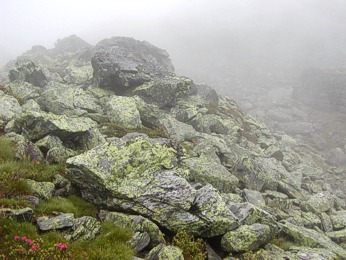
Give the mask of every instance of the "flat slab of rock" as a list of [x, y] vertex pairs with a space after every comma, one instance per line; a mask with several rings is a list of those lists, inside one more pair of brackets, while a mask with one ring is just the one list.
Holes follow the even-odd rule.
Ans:
[[50, 218], [46, 217], [41, 217], [37, 219], [37, 223], [40, 230], [42, 231], [46, 231], [60, 229], [68, 228], [73, 226], [74, 222], [74, 214], [72, 213], [66, 213], [55, 217]]

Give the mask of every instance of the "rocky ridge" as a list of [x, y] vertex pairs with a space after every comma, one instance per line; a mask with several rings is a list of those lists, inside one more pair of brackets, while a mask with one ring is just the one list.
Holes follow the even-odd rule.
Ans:
[[[218, 256], [209, 252], [209, 259], [238, 259], [252, 251], [255, 257], [267, 259], [346, 259], [346, 233], [345, 174], [328, 165], [313, 149], [300, 145], [289, 136], [272, 133], [266, 126], [240, 110], [230, 98], [221, 95], [207, 85], [199, 84], [188, 78], [176, 75], [166, 52], [148, 43], [124, 37], [116, 37], [102, 41], [93, 47], [76, 36], [71, 36], [58, 42], [54, 49], [48, 50], [41, 46], [34, 47], [5, 68], [4, 86], [0, 92], [0, 124], [9, 139], [25, 141], [35, 148], [35, 159], [51, 162], [66, 162], [66, 178], [62, 186], [66, 193], [78, 192], [86, 200], [98, 206], [100, 213], [98, 219], [85, 217], [76, 219], [69, 213], [35, 219], [40, 230], [71, 228], [70, 239], [93, 239], [98, 231], [100, 221], [109, 220], [122, 225], [130, 226], [137, 232], [134, 238], [136, 251], [149, 252], [146, 259], [182, 259], [181, 250], [168, 245], [163, 238], [162, 232], [175, 233], [181, 230], [206, 239]], [[31, 182], [38, 199], [44, 200], [53, 197], [60, 184]], [[289, 239], [294, 244], [286, 251], [272, 244], [273, 238]], [[167, 135], [154, 138], [142, 133], [143, 128], [162, 131]], [[128, 129], [128, 133], [118, 137], [112, 136], [112, 126]], [[31, 208], [18, 210], [8, 210], [3, 213], [13, 215], [30, 214]]]

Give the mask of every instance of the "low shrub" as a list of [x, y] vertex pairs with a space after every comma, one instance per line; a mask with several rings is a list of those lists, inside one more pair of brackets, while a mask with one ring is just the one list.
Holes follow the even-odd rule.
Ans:
[[175, 246], [179, 247], [183, 252], [183, 257], [184, 255], [185, 260], [202, 260], [206, 259], [207, 255], [206, 250], [206, 246], [205, 241], [199, 238], [195, 240], [194, 236], [187, 234], [185, 230], [179, 230], [175, 236], [173, 238], [172, 244]]

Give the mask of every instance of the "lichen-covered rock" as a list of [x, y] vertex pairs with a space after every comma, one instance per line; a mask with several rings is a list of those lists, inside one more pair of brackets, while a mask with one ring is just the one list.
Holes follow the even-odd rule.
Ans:
[[130, 128], [135, 129], [141, 126], [140, 114], [137, 108], [135, 100], [132, 97], [114, 96], [106, 103], [106, 110], [108, 118], [114, 124], [122, 126], [126, 128]]
[[330, 215], [331, 221], [334, 229], [338, 229], [345, 228], [346, 226], [346, 210], [341, 210], [343, 211], [337, 211]]
[[141, 42], [131, 38], [121, 37], [116, 37], [104, 40], [98, 43], [96, 47], [97, 51], [93, 56], [91, 61], [94, 72], [93, 76], [97, 86], [105, 88], [112, 88], [119, 93], [130, 87], [138, 86], [150, 80], [150, 76], [160, 76], [168, 74], [174, 70], [166, 51], [160, 49], [146, 42]]
[[48, 135], [43, 138], [39, 140], [35, 143], [45, 155], [48, 151], [53, 148], [64, 148], [63, 143], [59, 138], [59, 137], [52, 135]]
[[279, 225], [284, 233], [294, 238], [295, 242], [303, 246], [310, 247], [316, 247], [325, 248], [335, 254], [342, 259], [346, 259], [346, 250], [330, 240], [329, 238], [322, 233], [314, 230], [296, 226], [296, 225], [286, 222]]
[[346, 228], [343, 229], [335, 231], [327, 232], [324, 234], [327, 236], [335, 242], [337, 243], [344, 242], [346, 241]]
[[31, 99], [27, 101], [22, 105], [22, 111], [25, 113], [32, 111], [36, 112], [40, 112], [42, 111], [40, 106], [37, 102], [32, 99]]
[[18, 114], [22, 112], [22, 109], [17, 99], [12, 96], [5, 94], [1, 94], [0, 92], [0, 120], [4, 121], [6, 123], [18, 116]]
[[148, 245], [150, 241], [150, 237], [148, 233], [146, 232], [136, 232], [130, 240], [129, 243], [130, 246], [135, 249], [136, 252], [140, 252], [141, 251], [148, 246]]
[[244, 225], [233, 231], [228, 232], [222, 237], [221, 244], [222, 248], [227, 252], [244, 252], [257, 249], [260, 246], [266, 244], [270, 240], [272, 233], [270, 227], [266, 225], [262, 224], [254, 224], [252, 225]]
[[46, 159], [49, 163], [53, 164], [54, 163], [64, 163], [67, 159], [76, 155], [78, 154], [74, 151], [68, 148], [64, 147], [53, 147], [47, 152]]
[[20, 160], [30, 160], [34, 161], [41, 162], [45, 159], [43, 154], [37, 145], [31, 142], [21, 135], [12, 132], [5, 134], [5, 137], [10, 139], [11, 140], [15, 143], [15, 157]]
[[96, 219], [90, 216], [83, 216], [83, 217], [75, 219], [73, 222], [72, 231], [70, 232], [73, 232], [65, 237], [69, 240], [90, 240], [94, 239], [96, 235], [100, 232], [101, 228], [101, 226], [100, 222]]
[[310, 197], [309, 200], [303, 203], [304, 207], [309, 211], [313, 211], [311, 212], [318, 213], [325, 212], [333, 208], [334, 204], [334, 199], [332, 195], [328, 192], [322, 192], [315, 194]]
[[254, 190], [244, 189], [243, 192], [245, 200], [250, 203], [256, 206], [260, 206], [258, 207], [265, 205], [265, 201], [261, 193], [259, 192]]
[[50, 134], [56, 135], [62, 140], [70, 140], [82, 134], [91, 129], [96, 127], [97, 124], [92, 120], [88, 118], [82, 117], [74, 117], [60, 116], [48, 113], [40, 112], [30, 112], [20, 116], [20, 117], [15, 120], [16, 129], [19, 129], [20, 133], [24, 136], [30, 140], [37, 140], [42, 138]]
[[323, 248], [318, 248], [300, 247], [290, 247], [290, 252], [294, 254], [301, 259], [311, 259], [318, 260], [335, 259], [339, 259], [337, 255], [330, 250]]
[[189, 158], [183, 161], [184, 165], [190, 170], [190, 177], [195, 181], [205, 185], [209, 183], [213, 185], [217, 189], [221, 192], [225, 192], [225, 193], [234, 191], [238, 184], [238, 178], [231, 174], [224, 166], [217, 162], [211, 159], [204, 154], [199, 157]]
[[27, 179], [26, 182], [28, 184], [32, 191], [34, 195], [42, 199], [47, 200], [51, 199], [53, 195], [55, 189], [55, 185], [53, 183], [49, 182], [37, 182], [33, 180]]
[[184, 260], [183, 253], [182, 255], [182, 251], [180, 248], [173, 246], [165, 246], [164, 244], [160, 244], [151, 250], [146, 258], [148, 260]]
[[66, 83], [74, 85], [86, 85], [90, 84], [92, 79], [93, 73], [93, 69], [90, 63], [89, 65], [82, 66], [78, 66], [70, 65], [66, 67], [67, 72], [68, 72], [66, 76], [63, 78]]
[[139, 215], [128, 215], [123, 213], [100, 211], [100, 218], [104, 221], [108, 221], [114, 223], [119, 226], [129, 228], [135, 232], [139, 232], [143, 233], [144, 232], [148, 234], [150, 238], [149, 242], [152, 247], [164, 242], [163, 234], [155, 223], [144, 217]]
[[333, 225], [330, 217], [327, 213], [323, 212], [319, 215], [320, 217], [322, 229], [325, 232], [329, 232], [333, 231]]
[[72, 213], [67, 213], [54, 217], [51, 218], [47, 217], [41, 217], [37, 218], [37, 222], [38, 226], [41, 231], [45, 231], [61, 229], [62, 229], [74, 226], [73, 225], [75, 220], [74, 218], [74, 214]]
[[100, 132], [97, 128], [93, 128], [95, 129], [91, 129], [78, 136], [75, 140], [76, 144], [78, 149], [83, 150], [89, 150], [101, 144], [106, 142], [106, 140], [105, 138]]
[[299, 257], [295, 255], [295, 254], [288, 251], [284, 251], [284, 250], [272, 244], [267, 244], [264, 248], [252, 254], [251, 252], [244, 254], [247, 256], [251, 259], [250, 257], [253, 257], [253, 259], [257, 259], [274, 260], [283, 260], [287, 259], [294, 260], [301, 260], [303, 259]]
[[39, 89], [41, 88], [36, 87], [31, 84], [27, 82], [12, 82], [7, 86], [10, 93], [14, 96], [18, 98], [22, 101], [27, 101], [31, 99], [39, 97]]
[[132, 94], [140, 96], [146, 103], [151, 103], [156, 105], [161, 108], [171, 107], [175, 105], [178, 98], [183, 97], [189, 94], [193, 81], [187, 78], [168, 76], [170, 77], [160, 78], [154, 79], [154, 80], [140, 86], [139, 86], [132, 91]]
[[40, 105], [47, 111], [59, 115], [86, 115], [87, 113], [91, 113], [102, 112], [102, 109], [97, 100], [91, 93], [80, 88], [68, 86], [69, 85], [59, 84], [53, 82], [49, 84], [49, 88], [42, 93], [39, 99]]
[[34, 62], [30, 60], [24, 59], [25, 60], [20, 60], [16, 62], [15, 67], [10, 70], [9, 73], [9, 78], [11, 82], [16, 81], [22, 82], [26, 82], [30, 83], [35, 86], [42, 87], [46, 85], [48, 80], [45, 74], [41, 68]]
[[32, 209], [27, 207], [25, 208], [18, 209], [6, 208], [0, 208], [0, 217], [8, 217], [16, 219], [18, 221], [27, 221], [29, 222], [33, 220], [34, 218], [34, 213]]

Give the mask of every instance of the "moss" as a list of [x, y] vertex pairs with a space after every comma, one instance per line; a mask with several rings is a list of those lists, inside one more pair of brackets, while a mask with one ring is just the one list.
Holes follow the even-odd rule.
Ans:
[[168, 138], [170, 137], [168, 132], [163, 129], [157, 128], [150, 128], [146, 127], [136, 128], [128, 128], [118, 125], [111, 123], [102, 123], [104, 124], [100, 124], [100, 132], [105, 135], [109, 137], [122, 137], [129, 133], [137, 132], [138, 133], [143, 133], [147, 135], [151, 138], [157, 138], [161, 137], [164, 138]]

